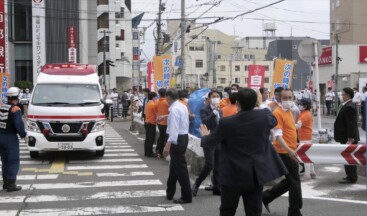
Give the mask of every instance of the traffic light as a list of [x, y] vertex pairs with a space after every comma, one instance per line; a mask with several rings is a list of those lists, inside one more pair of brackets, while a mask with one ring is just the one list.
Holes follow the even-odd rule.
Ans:
[[[110, 66], [115, 67], [115, 66], [114, 62], [110, 60], [106, 60], [106, 75], [109, 75], [110, 73]], [[98, 75], [101, 76], [103, 75], [103, 71], [104, 67], [103, 61], [102, 63], [98, 65]]]

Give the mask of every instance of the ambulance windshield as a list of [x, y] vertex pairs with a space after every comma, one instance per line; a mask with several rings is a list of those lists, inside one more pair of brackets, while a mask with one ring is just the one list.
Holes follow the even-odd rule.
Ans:
[[34, 105], [45, 106], [91, 106], [100, 105], [101, 101], [101, 97], [99, 87], [98, 85], [88, 84], [40, 84], [36, 86], [33, 92], [33, 95], [31, 103]]

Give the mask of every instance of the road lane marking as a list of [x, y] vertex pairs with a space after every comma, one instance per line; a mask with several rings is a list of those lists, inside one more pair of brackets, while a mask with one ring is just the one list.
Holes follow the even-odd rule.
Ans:
[[128, 145], [123, 146], [119, 145], [117, 146], [107, 146], [104, 148], [109, 149], [113, 149], [128, 148], [132, 148], [130, 147], [132, 146]]
[[85, 195], [75, 195], [71, 196], [55, 195], [33, 195], [28, 197], [24, 196], [0, 196], [0, 203], [35, 203], [54, 202], [69, 201], [90, 200], [113, 199], [135, 198], [154, 197], [161, 197], [166, 196], [166, 190], [141, 190], [139, 191], [125, 191], [103, 192], [99, 192], [91, 194]]
[[56, 216], [63, 216], [86, 215], [110, 215], [114, 214], [133, 213], [140, 213], [161, 212], [184, 211], [184, 209], [181, 205], [174, 204], [170, 205], [165, 205], [149, 206], [127, 205], [110, 206], [90, 207], [63, 208], [55, 209], [57, 208], [51, 209], [26, 209], [19, 213], [20, 216], [47, 216], [51, 215]]
[[107, 170], [112, 169], [125, 169], [142, 168], [147, 168], [149, 167], [145, 164], [131, 164], [129, 165], [109, 165], [91, 166], [69, 166], [68, 165], [67, 170], [96, 170], [103, 169]]
[[152, 172], [130, 172], [128, 173], [97, 173], [95, 174], [99, 177], [116, 177], [133, 176], [152, 176], [155, 174]]
[[105, 152], [134, 152], [134, 149], [106, 149]]
[[105, 153], [104, 157], [122, 157], [135, 156], [139, 156], [138, 153]]
[[41, 183], [29, 185], [25, 185], [19, 184], [25, 189], [23, 190], [32, 189], [46, 190], [63, 189], [67, 189], [88, 188], [110, 187], [132, 186], [156, 185], [162, 185], [161, 181], [157, 179], [154, 179], [150, 180], [134, 180], [116, 181], [112, 181], [92, 182], [88, 182], [66, 183]]
[[121, 159], [101, 159], [85, 160], [71, 160], [70, 159], [69, 164], [84, 163], [99, 163], [120, 162], [140, 162], [144, 161], [140, 158], [125, 158]]
[[17, 180], [45, 180], [56, 179], [60, 176], [57, 174], [46, 174], [42, 175], [19, 175], [17, 176]]

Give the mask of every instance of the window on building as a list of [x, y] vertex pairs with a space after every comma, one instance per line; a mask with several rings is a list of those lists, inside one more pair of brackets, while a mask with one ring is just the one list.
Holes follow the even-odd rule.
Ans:
[[235, 78], [235, 83], [240, 83], [240, 78]]
[[204, 46], [190, 46], [189, 49], [191, 51], [204, 51]]
[[240, 71], [240, 65], [235, 65], [235, 71]]
[[109, 0], [97, 0], [97, 5], [108, 5], [109, 4]]
[[120, 30], [120, 35], [116, 35], [116, 40], [119, 40], [124, 41], [125, 39], [125, 30], [123, 29]]
[[[103, 52], [104, 50], [104, 42], [103, 37], [102, 39], [98, 41], [98, 52]], [[109, 52], [109, 44], [108, 46], [109, 42], [109, 36], [106, 36], [107, 45], [106, 48], [106, 52]]]
[[103, 14], [99, 16], [97, 20], [98, 20], [98, 29], [103, 28], [109, 28], [109, 20], [108, 13], [103, 13]]
[[219, 78], [220, 83], [222, 84], [226, 84], [226, 78]]
[[244, 69], [245, 67], [245, 71], [248, 71], [248, 65], [245, 65]]
[[221, 59], [221, 55], [217, 55], [217, 59]]
[[118, 43], [116, 43], [116, 48], [120, 48], [120, 44]]
[[119, 25], [119, 20], [114, 21], [116, 22], [116, 25]]
[[263, 66], [267, 69], [264, 70], [269, 71], [269, 65], [265, 65]]
[[245, 54], [244, 57], [244, 59], [248, 60], [249, 59], [249, 55]]
[[[30, 2], [27, 0], [20, 0], [15, 3], [15, 2], [12, 4], [14, 12], [11, 17], [8, 24], [10, 27], [8, 30], [9, 37], [12, 38], [17, 41], [31, 41], [32, 39], [32, 5], [28, 3]], [[14, 30], [14, 35], [11, 34], [13, 34], [12, 29]]]
[[31, 60], [16, 60], [15, 63], [15, 81], [33, 81], [33, 61]]
[[340, 0], [336, 0], [335, 5], [336, 8], [340, 6]]
[[116, 12], [115, 14], [115, 18], [124, 18], [124, 15], [125, 11], [124, 7], [121, 7], [119, 12]]
[[269, 77], [265, 77], [264, 79], [264, 83], [269, 83], [270, 81]]
[[217, 44], [221, 44], [221, 41], [217, 41]]
[[226, 69], [225, 65], [221, 65], [220, 67], [220, 71], [225, 71]]
[[196, 68], [203, 68], [203, 60], [196, 60], [195, 64]]
[[245, 84], [249, 83], [248, 82], [248, 78], [245, 78]]
[[251, 54], [250, 55], [250, 60], [255, 60], [255, 55]]

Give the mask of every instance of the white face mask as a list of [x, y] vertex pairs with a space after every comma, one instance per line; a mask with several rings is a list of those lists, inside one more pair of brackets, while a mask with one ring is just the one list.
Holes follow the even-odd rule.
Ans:
[[231, 93], [238, 93], [238, 90], [231, 90]]
[[220, 102], [220, 98], [212, 98], [211, 100], [211, 104], [214, 106], [218, 105]]
[[304, 111], [305, 109], [306, 108], [302, 105], [299, 105], [298, 107], [300, 111]]
[[282, 101], [282, 107], [287, 110], [291, 108], [293, 105], [293, 101]]

